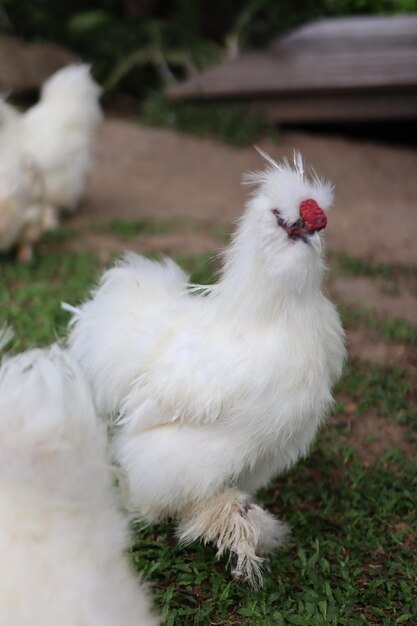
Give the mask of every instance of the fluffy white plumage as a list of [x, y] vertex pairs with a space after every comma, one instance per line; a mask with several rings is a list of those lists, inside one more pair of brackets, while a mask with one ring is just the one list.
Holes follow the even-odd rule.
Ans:
[[36, 242], [46, 230], [53, 229], [57, 224], [57, 218], [55, 210], [45, 199], [44, 180], [39, 168], [27, 157], [10, 154], [9, 158], [0, 160], [0, 252], [6, 252], [17, 245], [19, 259], [24, 260], [30, 258], [32, 250], [32, 244]]
[[[149, 602], [129, 566], [124, 552], [128, 538], [127, 520], [119, 511], [112, 485], [112, 473], [107, 459], [105, 427], [95, 415], [90, 392], [79, 367], [57, 345], [47, 350], [33, 350], [4, 361], [0, 372], [0, 626], [79, 626], [83, 625], [118, 626], [156, 626], [158, 622], [149, 609]], [[0, 346], [8, 340], [7, 329], [0, 330]]]
[[344, 335], [335, 306], [321, 293], [324, 265], [321, 249], [322, 233], [310, 232], [295, 240], [277, 223], [276, 208], [286, 226], [300, 219], [300, 202], [311, 198], [326, 211], [332, 203], [332, 188], [327, 182], [305, 176], [301, 158], [296, 156], [294, 165], [272, 162], [268, 170], [248, 176], [257, 187], [244, 212], [227, 253], [218, 283], [202, 292], [187, 290], [188, 278], [171, 259], [159, 263], [131, 254], [105, 273], [91, 300], [80, 307], [73, 317], [69, 342], [71, 353], [82, 366], [91, 384], [99, 412], [120, 417], [114, 447], [115, 455], [125, 474], [131, 507], [143, 518], [153, 520], [173, 514], [181, 520], [179, 534], [184, 541], [199, 538], [216, 543], [220, 553], [229, 548], [237, 556], [237, 573], [256, 579], [262, 554], [283, 542], [287, 529], [261, 508], [249, 503], [248, 497], [306, 454], [320, 424], [332, 404], [332, 386], [340, 375], [345, 356]]
[[22, 115], [4, 101], [0, 101], [0, 158], [5, 159], [14, 153], [30, 157], [42, 173], [45, 183], [46, 201], [56, 208], [73, 209], [81, 198], [91, 164], [94, 135], [102, 116], [99, 104], [100, 89], [91, 77], [88, 65], [71, 65], [57, 72], [43, 84], [39, 102]]

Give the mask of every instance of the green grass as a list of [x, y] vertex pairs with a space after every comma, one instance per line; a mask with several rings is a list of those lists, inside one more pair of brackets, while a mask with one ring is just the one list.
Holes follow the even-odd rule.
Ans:
[[221, 141], [235, 145], [240, 146], [253, 144], [261, 135], [267, 132], [272, 132], [271, 126], [261, 114], [251, 109], [246, 105], [236, 103], [202, 102], [170, 102], [160, 96], [155, 96], [145, 102], [140, 118], [140, 123], [172, 129], [204, 137], [213, 137]]
[[204, 285], [213, 284], [216, 280], [216, 272], [218, 268], [218, 258], [210, 252], [200, 255], [186, 255], [179, 253], [173, 254], [174, 260], [190, 274], [190, 282], [194, 284]]
[[410, 284], [412, 293], [417, 296], [417, 267], [388, 263], [372, 263], [361, 258], [342, 253], [337, 253], [332, 255], [336, 262], [337, 268], [343, 273], [352, 276], [364, 276], [372, 278], [382, 278], [386, 283], [380, 287], [382, 292], [392, 296], [399, 295], [401, 291], [399, 282], [404, 279]]
[[76, 255], [66, 252], [53, 252], [37, 257], [35, 261], [29, 265], [17, 264], [11, 261], [0, 260], [0, 269], [2, 277], [2, 288], [0, 292], [0, 309], [1, 313], [0, 324], [7, 323], [13, 327], [17, 335], [16, 349], [22, 349], [31, 346], [49, 343], [64, 333], [69, 316], [59, 305], [63, 301], [75, 304], [85, 297], [97, 274], [98, 266], [93, 256], [88, 254]]
[[229, 243], [229, 242], [231, 238], [231, 234], [230, 230], [229, 230], [224, 227], [220, 225], [216, 225], [211, 229], [211, 233], [213, 237], [225, 243]]
[[339, 303], [338, 309], [342, 319], [344, 326], [356, 327], [361, 326], [376, 334], [383, 339], [392, 342], [401, 342], [412, 345], [417, 344], [417, 327], [402, 318], [394, 317], [382, 318], [370, 313], [369, 311], [359, 306], [348, 305], [344, 303]]
[[[184, 216], [175, 221], [170, 220], [154, 219], [149, 217], [138, 220], [133, 220], [121, 218], [113, 219], [109, 221], [103, 221], [92, 225], [93, 229], [99, 233], [109, 233], [123, 239], [131, 239], [140, 235], [147, 236], [169, 235], [175, 232], [180, 232], [195, 233], [206, 227], [200, 224], [191, 218]], [[48, 243], [58, 243], [63, 242], [75, 237], [78, 233], [77, 229], [60, 228], [54, 231], [49, 231], [44, 237], [44, 241]], [[209, 232], [212, 237], [224, 243], [228, 243], [230, 239], [230, 233], [224, 226], [218, 225], [209, 228]]]
[[[136, 528], [130, 552], [133, 564], [149, 582], [156, 605], [163, 615], [165, 626], [206, 626], [213, 625], [278, 626], [282, 625], [321, 626], [414, 625], [417, 612], [416, 586], [417, 524], [417, 458], [407, 457], [397, 449], [388, 450], [371, 467], [364, 467], [354, 450], [346, 447], [340, 428], [327, 426], [319, 438], [311, 455], [260, 495], [260, 499], [279, 517], [289, 522], [293, 529], [292, 539], [287, 547], [278, 551], [271, 559], [271, 570], [266, 576], [263, 590], [254, 591], [231, 580], [224, 561], [216, 562], [213, 548], [195, 544], [185, 549], [176, 545], [172, 525]], [[12, 324], [19, 339], [14, 349], [46, 344], [65, 332], [68, 314], [59, 308], [62, 300], [75, 304], [85, 297], [98, 275], [99, 266], [93, 255], [69, 254], [52, 242], [43, 244], [41, 253], [33, 264], [24, 266], [0, 259], [2, 282], [0, 297], [1, 320]], [[406, 430], [416, 424], [416, 399], [409, 373], [392, 367], [383, 368], [356, 361], [348, 364], [337, 390], [337, 413], [343, 413], [345, 401], [355, 402], [359, 419], [370, 410], [385, 419], [403, 423]], [[208, 254], [199, 256], [176, 256], [177, 260], [191, 273], [195, 282], [211, 282], [218, 263]], [[387, 333], [386, 322], [349, 310], [348, 325], [362, 323], [389, 339], [389, 333], [408, 341], [409, 337], [396, 322]]]
[[57, 243], [58, 244], [65, 242], [74, 238], [79, 234], [79, 230], [75, 228], [66, 226], [61, 226], [53, 230], [47, 231], [43, 234], [42, 241], [47, 244]]
[[[264, 590], [254, 591], [230, 581], [224, 571], [225, 563], [215, 563], [212, 550], [198, 545], [186, 549], [175, 546], [171, 527], [151, 527], [137, 533], [132, 549], [134, 563], [154, 585], [154, 594], [164, 613], [165, 624], [180, 625], [232, 624], [261, 625], [293, 624], [306, 626], [321, 625], [412, 624], [417, 608], [417, 601], [413, 590], [415, 585], [415, 545], [410, 538], [410, 532], [395, 531], [396, 526], [406, 528], [415, 526], [416, 488], [416, 464], [396, 454], [370, 471], [364, 469], [353, 453], [332, 450], [318, 445], [313, 455], [284, 478], [279, 480], [264, 494], [263, 501], [278, 515], [286, 518], [293, 528], [292, 539], [288, 547], [277, 552], [271, 561], [271, 572], [266, 575]], [[401, 471], [396, 471], [395, 462], [401, 464]]]
[[383, 417], [390, 417], [392, 421], [396, 421], [400, 423], [407, 423], [417, 429], [417, 398], [414, 391], [415, 390], [414, 381], [410, 379], [402, 368], [395, 366], [388, 366], [384, 367], [368, 363], [364, 363], [359, 360], [350, 360], [345, 367], [344, 375], [336, 387], [336, 392], [348, 397], [354, 401], [359, 415], [372, 411]]
[[398, 268], [394, 264], [382, 263], [378, 264], [369, 262], [361, 258], [348, 255], [344, 253], [337, 253], [335, 256], [339, 269], [350, 275], [357, 276], [381, 277], [391, 279], [395, 278], [398, 273]]
[[168, 221], [156, 220], [150, 218], [146, 218], [139, 220], [128, 220], [120, 218], [111, 220], [108, 224], [99, 224], [99, 230], [107, 230], [111, 233], [120, 237], [127, 239], [140, 235], [146, 235], [150, 236], [155, 235], [165, 235], [173, 232], [174, 228], [173, 224]]

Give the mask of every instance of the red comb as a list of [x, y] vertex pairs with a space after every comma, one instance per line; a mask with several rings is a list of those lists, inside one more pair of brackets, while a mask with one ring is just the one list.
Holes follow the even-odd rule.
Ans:
[[313, 232], [319, 231], [325, 228], [327, 224], [327, 217], [323, 211], [314, 199], [306, 199], [300, 203], [300, 213], [305, 223], [306, 227], [308, 231]]

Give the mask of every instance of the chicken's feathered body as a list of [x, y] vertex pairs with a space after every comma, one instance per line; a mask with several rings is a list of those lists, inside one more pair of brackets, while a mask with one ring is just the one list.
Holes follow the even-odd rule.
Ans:
[[[133, 454], [134, 474], [128, 473], [132, 498], [140, 503], [141, 512], [151, 517], [178, 512], [185, 498], [204, 499], [226, 482], [236, 482], [252, 493], [306, 452], [319, 423], [331, 404], [331, 384], [340, 372], [340, 363], [336, 362], [338, 319], [333, 306], [320, 293], [305, 307], [296, 301], [284, 302], [279, 314], [273, 309], [269, 319], [256, 309], [248, 325], [247, 317], [223, 315], [225, 294], [213, 292], [205, 297], [185, 294], [186, 278], [174, 264], [156, 266], [156, 262], [129, 255], [126, 261], [107, 273], [93, 301], [84, 305], [80, 319], [91, 322], [77, 325], [72, 338], [72, 352], [80, 361], [93, 382], [98, 409], [107, 415], [120, 409], [126, 423], [119, 436], [118, 454], [123, 452], [122, 465], [129, 464], [128, 455]], [[263, 286], [251, 294], [255, 310], [260, 302]], [[165, 280], [176, 272], [176, 288]], [[149, 495], [145, 499], [142, 492], [149, 477]]]
[[6, 252], [16, 245], [18, 249], [18, 255], [22, 260], [30, 258], [32, 244], [37, 241], [46, 230], [53, 229], [57, 223], [56, 211], [45, 199], [43, 178], [41, 173], [32, 161], [25, 157], [17, 157], [11, 153], [8, 159], [0, 160], [0, 252]]
[[[173, 514], [183, 519], [191, 508], [200, 506], [226, 489], [239, 489], [251, 494], [306, 453], [320, 423], [332, 404], [332, 386], [340, 374], [344, 357], [343, 333], [336, 310], [321, 292], [323, 265], [317, 250], [301, 241], [287, 241], [270, 215], [268, 180], [250, 203], [228, 251], [221, 278], [206, 294], [186, 293], [187, 277], [170, 260], [161, 265], [132, 255], [106, 274], [92, 300], [84, 305], [76, 315], [70, 340], [71, 350], [92, 383], [98, 408], [104, 414], [120, 413], [120, 426], [114, 450], [127, 478], [131, 505], [141, 516], [151, 519]], [[279, 185], [297, 183], [301, 190], [300, 200], [315, 191], [325, 205], [331, 191], [318, 184], [307, 189], [302, 176], [286, 167], [268, 175], [277, 175]], [[309, 234], [316, 246], [318, 234]]]
[[[105, 427], [95, 415], [89, 389], [77, 364], [56, 345], [47, 350], [33, 350], [5, 361], [0, 370], [0, 626], [79, 626], [83, 624], [107, 626], [156, 626], [158, 620], [151, 613], [147, 599], [130, 569], [124, 550], [128, 539], [127, 519], [119, 510], [112, 484], [113, 477], [107, 456]], [[8, 340], [7, 331], [0, 330], [0, 346]]]
[[39, 102], [22, 115], [4, 102], [0, 108], [0, 158], [7, 158], [7, 154], [14, 153], [30, 157], [41, 171], [45, 181], [46, 200], [55, 208], [73, 209], [80, 199], [85, 187], [86, 179], [91, 163], [94, 135], [102, 116], [99, 104], [100, 89], [91, 78], [88, 65], [74, 65], [62, 69], [49, 78], [43, 86]]

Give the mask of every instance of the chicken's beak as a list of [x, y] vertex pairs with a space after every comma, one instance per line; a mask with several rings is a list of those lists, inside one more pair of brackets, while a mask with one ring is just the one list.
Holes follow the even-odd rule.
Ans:
[[312, 246], [316, 253], [320, 255], [322, 251], [322, 244], [320, 236], [318, 232], [313, 233], [315, 234], [310, 235], [305, 239], [307, 239], [307, 243]]

